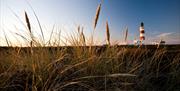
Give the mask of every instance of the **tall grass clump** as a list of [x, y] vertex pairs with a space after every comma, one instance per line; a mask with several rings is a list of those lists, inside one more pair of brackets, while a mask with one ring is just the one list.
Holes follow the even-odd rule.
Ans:
[[0, 48], [0, 83], [0, 90], [5, 91], [18, 89], [18, 91], [27, 91], [31, 90], [36, 91], [47, 91], [52, 90], [56, 91], [63, 90], [92, 90], [96, 91], [103, 90], [128, 90], [136, 90], [140, 91], [147, 90], [179, 90], [178, 84], [180, 83], [179, 79], [180, 73], [179, 64], [180, 50], [174, 52], [164, 48], [157, 49], [135, 48], [126, 48], [118, 46], [104, 47], [93, 47], [93, 54], [90, 54], [85, 46], [83, 48], [79, 47], [66, 47], [45, 47], [43, 48], [33, 47], [33, 54], [30, 54], [29, 48], [10, 48], [6, 49]]

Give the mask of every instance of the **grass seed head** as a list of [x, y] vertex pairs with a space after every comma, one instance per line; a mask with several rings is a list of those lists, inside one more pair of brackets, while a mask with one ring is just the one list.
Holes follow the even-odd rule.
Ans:
[[125, 37], [125, 42], [127, 42], [128, 32], [128, 27], [126, 28]]
[[80, 32], [80, 25], [78, 25], [77, 30], [79, 34]]
[[81, 36], [81, 41], [83, 44], [84, 46], [86, 44], [84, 32], [83, 34], [83, 29], [82, 27]]
[[106, 32], [107, 44], [110, 45], [110, 35], [109, 28], [108, 21], [106, 21]]
[[31, 34], [31, 27], [29, 19], [27, 14], [25, 10], [25, 18], [28, 29]]
[[99, 4], [97, 10], [96, 9], [96, 14], [94, 24], [94, 28], [95, 30], [99, 17], [101, 8], [101, 4]]

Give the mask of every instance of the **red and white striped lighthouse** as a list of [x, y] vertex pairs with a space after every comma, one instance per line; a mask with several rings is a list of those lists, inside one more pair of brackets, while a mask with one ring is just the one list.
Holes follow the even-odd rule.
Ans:
[[141, 22], [141, 25], [139, 29], [140, 33], [140, 41], [142, 45], [143, 43], [143, 42], [145, 39], [145, 35], [144, 24], [145, 23]]

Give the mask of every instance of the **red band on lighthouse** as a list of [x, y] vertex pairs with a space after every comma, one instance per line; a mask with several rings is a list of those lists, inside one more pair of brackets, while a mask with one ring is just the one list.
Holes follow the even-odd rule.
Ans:
[[145, 34], [144, 27], [144, 23], [142, 21], [140, 28], [139, 27], [140, 35], [140, 41], [143, 42], [141, 41], [145, 40]]

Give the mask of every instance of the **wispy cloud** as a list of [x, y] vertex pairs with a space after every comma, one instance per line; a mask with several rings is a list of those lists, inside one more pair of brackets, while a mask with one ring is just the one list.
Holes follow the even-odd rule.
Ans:
[[167, 44], [180, 44], [180, 33], [176, 32], [171, 32], [167, 33], [163, 33], [158, 35], [157, 38], [159, 38], [165, 40]]
[[175, 33], [171, 32], [168, 32], [166, 33], [162, 33], [156, 36], [160, 38], [162, 37], [166, 37], [171, 35]]
[[152, 36], [148, 36], [148, 38], [147, 43], [151, 43], [150, 44], [154, 42], [160, 42], [158, 41], [162, 40], [166, 41], [166, 44], [180, 44], [180, 33], [178, 32], [167, 32], [163, 33], [160, 33], [156, 35]]

